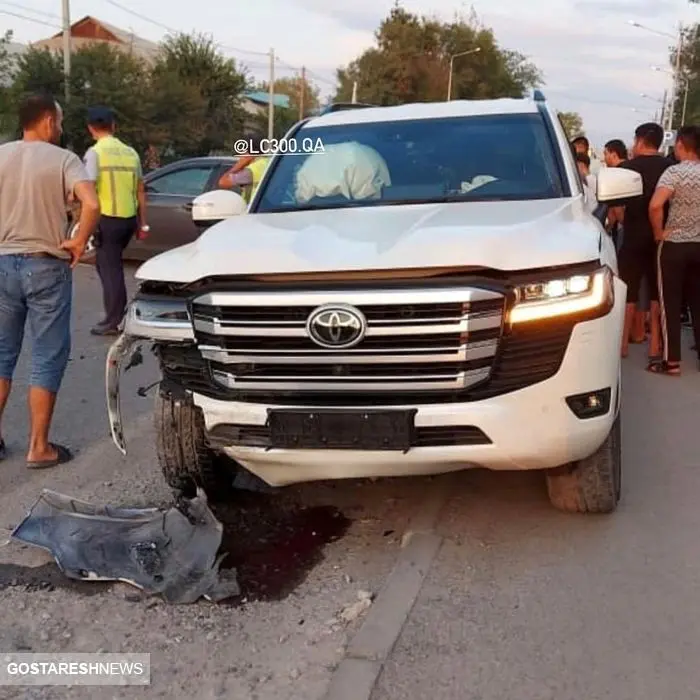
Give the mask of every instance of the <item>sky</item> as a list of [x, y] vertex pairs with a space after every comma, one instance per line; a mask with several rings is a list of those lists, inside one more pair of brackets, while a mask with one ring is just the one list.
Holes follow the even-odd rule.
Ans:
[[[543, 91], [548, 101], [561, 111], [576, 111], [583, 117], [585, 133], [598, 148], [609, 138], [621, 138], [630, 143], [636, 124], [653, 119], [671, 79], [668, 52], [680, 22], [700, 22], [700, 5], [690, 5], [687, 0], [540, 0], [530, 3], [519, 0], [476, 0], [472, 3], [452, 0], [404, 0], [400, 3], [408, 10], [449, 20], [457, 13], [468, 14], [473, 8], [482, 24], [492, 28], [500, 46], [526, 54], [545, 73]], [[264, 53], [274, 48], [276, 77], [291, 76], [303, 66], [325, 95], [333, 93], [335, 69], [348, 63], [373, 44], [375, 31], [395, 0], [255, 0], [251, 2], [223, 2], [219, 0], [200, 0], [194, 5], [188, 0], [70, 0], [72, 22], [87, 14], [156, 42], [169, 31], [196, 31], [211, 35], [225, 53], [247, 65], [254, 77], [265, 79], [269, 76], [269, 60]], [[48, 37], [60, 29], [62, 0], [0, 0], [0, 30], [13, 29], [15, 42], [29, 42]], [[630, 19], [656, 32], [630, 26]], [[654, 71], [651, 66], [660, 66], [664, 71]]]

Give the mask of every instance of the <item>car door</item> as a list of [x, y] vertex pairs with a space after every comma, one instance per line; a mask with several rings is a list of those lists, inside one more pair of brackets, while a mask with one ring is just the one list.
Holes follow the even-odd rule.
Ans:
[[191, 211], [193, 199], [209, 189], [213, 177], [218, 168], [218, 163], [217, 162], [175, 164], [151, 175], [146, 181], [148, 220], [150, 231], [147, 237], [142, 240], [133, 239], [125, 252], [126, 259], [145, 260], [157, 254], [194, 241], [201, 233], [191, 220]]

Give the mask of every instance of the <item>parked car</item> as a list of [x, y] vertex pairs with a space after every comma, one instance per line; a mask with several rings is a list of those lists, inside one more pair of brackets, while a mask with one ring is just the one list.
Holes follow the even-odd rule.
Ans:
[[[155, 403], [157, 454], [169, 485], [192, 493], [195, 485], [216, 496], [247, 470], [274, 487], [314, 480], [432, 474], [476, 467], [498, 470], [539, 470], [545, 475], [552, 504], [565, 511], [609, 513], [616, 509], [621, 493], [621, 343], [627, 287], [619, 277], [615, 245], [592, 208], [556, 112], [537, 91], [533, 99], [443, 102], [336, 111], [304, 121], [292, 133], [298, 142], [322, 140], [327, 153], [304, 156], [276, 155], [271, 162], [248, 209], [240, 196], [220, 189], [195, 199], [193, 219], [213, 225], [196, 242], [147, 261], [136, 274], [142, 284], [128, 311], [123, 334], [109, 351], [107, 387], [109, 422], [116, 445], [126, 453], [118, 402], [118, 369], [136, 343], [153, 344], [163, 374]], [[628, 170], [607, 167], [598, 175], [597, 200], [617, 207], [643, 195], [641, 176]]]
[[192, 220], [191, 211], [194, 198], [204, 193], [217, 188], [218, 181], [222, 174], [236, 162], [236, 157], [216, 157], [186, 158], [145, 174], [144, 179], [147, 194], [149, 233], [145, 239], [140, 240], [135, 237], [125, 251], [125, 259], [144, 261], [160, 253], [193, 241], [200, 235], [201, 231]]

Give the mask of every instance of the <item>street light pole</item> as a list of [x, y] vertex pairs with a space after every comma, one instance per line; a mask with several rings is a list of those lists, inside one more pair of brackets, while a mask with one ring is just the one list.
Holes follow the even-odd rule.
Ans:
[[463, 52], [455, 54], [450, 57], [450, 65], [448, 83], [447, 97], [447, 101], [451, 101], [452, 89], [453, 72], [454, 60], [459, 57], [478, 53], [482, 50], [479, 46], [478, 48]]

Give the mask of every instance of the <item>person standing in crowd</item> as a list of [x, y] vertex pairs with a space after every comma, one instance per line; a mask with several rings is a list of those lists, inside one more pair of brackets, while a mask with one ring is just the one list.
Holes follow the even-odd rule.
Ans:
[[661, 355], [661, 343], [658, 288], [656, 265], [656, 245], [649, 215], [649, 205], [660, 177], [672, 163], [658, 152], [665, 136], [662, 127], [655, 123], [645, 123], [636, 128], [633, 149], [633, 157], [618, 167], [629, 169], [640, 174], [643, 182], [643, 197], [628, 203], [624, 208], [623, 228], [624, 235], [618, 258], [620, 276], [627, 286], [627, 301], [624, 330], [621, 353], [624, 358], [628, 355], [629, 342], [635, 321], [639, 314], [638, 308], [643, 281], [648, 288], [650, 321], [649, 359], [651, 363]]
[[597, 180], [595, 176], [590, 173], [590, 159], [588, 155], [581, 153], [577, 153], [576, 158], [577, 166], [582, 180], [586, 186], [588, 191], [587, 200], [587, 209], [592, 212], [597, 208]]
[[572, 144], [575, 154], [579, 154], [589, 156], [590, 148], [590, 144], [588, 140], [585, 136], [580, 136], [573, 139]]
[[137, 229], [142, 234], [149, 230], [146, 221], [146, 197], [140, 158], [136, 151], [115, 137], [115, 118], [112, 111], [105, 107], [93, 107], [88, 110], [88, 129], [96, 144], [85, 154], [85, 163], [89, 177], [96, 183], [102, 214], [95, 239], [97, 271], [102, 284], [105, 317], [90, 331], [94, 335], [116, 335], [126, 309], [127, 299], [123, 262], [123, 253]]
[[239, 158], [235, 165], [220, 177], [218, 184], [221, 189], [230, 189], [237, 186], [243, 188], [245, 202], [250, 203], [255, 192], [267, 169], [269, 158], [261, 154], [261, 147], [262, 137], [254, 136], [249, 139], [249, 153]]
[[[57, 396], [68, 361], [71, 345], [72, 270], [78, 262], [98, 222], [100, 211], [95, 189], [78, 157], [58, 146], [62, 131], [62, 108], [50, 95], [33, 95], [23, 101], [18, 112], [23, 138], [0, 146], [0, 327], [0, 420], [9, 398], [14, 372], [26, 330], [31, 344], [31, 365], [29, 383], [30, 436], [26, 467], [35, 469], [50, 467], [70, 461], [72, 454], [66, 447], [48, 441]], [[81, 203], [79, 235], [66, 240], [68, 226], [68, 204], [73, 196]], [[0, 431], [0, 460], [6, 455], [5, 441]]]
[[607, 142], [604, 147], [604, 162], [607, 167], [617, 167], [628, 159], [628, 152], [625, 143], [619, 139], [614, 139]]
[[[614, 139], [605, 143], [604, 150], [604, 160], [606, 167], [618, 167], [628, 159], [628, 154], [627, 149], [623, 141], [619, 139]], [[619, 250], [622, 238], [622, 225], [624, 213], [624, 208], [620, 207], [615, 207], [608, 210], [607, 226], [615, 244], [615, 248]]]
[[[659, 243], [658, 256], [658, 269], [661, 304], [661, 320], [664, 339], [664, 357], [650, 363], [648, 368], [651, 372], [676, 376], [680, 375], [681, 345], [681, 315], [684, 287], [687, 291], [694, 332], [696, 348], [700, 346], [700, 127], [684, 126], [678, 130], [674, 153], [680, 162], [668, 168], [660, 178], [649, 207], [654, 236]], [[669, 205], [668, 220], [664, 223], [664, 208]]]

